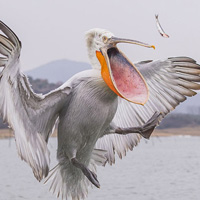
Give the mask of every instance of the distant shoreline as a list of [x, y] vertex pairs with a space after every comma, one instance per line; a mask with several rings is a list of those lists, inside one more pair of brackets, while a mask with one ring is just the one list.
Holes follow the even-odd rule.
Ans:
[[13, 132], [11, 129], [0, 129], [0, 139], [2, 139], [14, 137]]
[[[190, 127], [178, 128], [162, 129], [157, 129], [153, 132], [152, 136], [160, 136], [165, 137], [172, 136], [185, 135], [196, 136], [200, 136], [200, 126], [195, 126], [197, 127]], [[2, 139], [14, 137], [13, 132], [11, 129], [0, 129], [0, 139]], [[55, 131], [52, 136], [52, 137], [56, 137], [57, 134], [56, 131]]]
[[197, 127], [191, 127], [177, 128], [161, 129], [157, 129], [153, 132], [152, 136], [169, 136], [184, 135], [196, 136], [200, 136], [200, 126], [195, 126]]

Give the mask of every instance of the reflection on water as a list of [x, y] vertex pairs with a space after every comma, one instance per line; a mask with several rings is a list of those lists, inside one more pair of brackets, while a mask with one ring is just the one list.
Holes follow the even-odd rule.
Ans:
[[[200, 137], [179, 137], [167, 137], [151, 138], [151, 140], [147, 142], [143, 140], [133, 152], [129, 152], [127, 156], [122, 161], [118, 159], [115, 166], [99, 167], [98, 170], [98, 178], [101, 184], [101, 189], [94, 188], [90, 190], [88, 200], [130, 200], [134, 199], [139, 200], [179, 200], [195, 200], [199, 199], [200, 189]], [[43, 185], [42, 183], [38, 183], [33, 176], [30, 168], [23, 162], [21, 162], [16, 152], [14, 140], [11, 141], [11, 145], [9, 148], [9, 140], [0, 140], [0, 196], [0, 200], [55, 200], [55, 196], [48, 192], [49, 185]], [[52, 168], [56, 163], [56, 139], [51, 137], [49, 147], [52, 157]]]

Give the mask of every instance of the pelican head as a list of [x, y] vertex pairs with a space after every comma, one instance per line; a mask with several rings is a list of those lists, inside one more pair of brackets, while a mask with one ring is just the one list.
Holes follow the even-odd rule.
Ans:
[[108, 31], [103, 29], [95, 28], [96, 29], [92, 29], [87, 32], [86, 33], [86, 40], [88, 52], [88, 55], [93, 68], [100, 69], [101, 69], [101, 66], [96, 56], [96, 51], [100, 51], [102, 47], [103, 48], [106, 48], [107, 44], [106, 45], [106, 41], [108, 38], [112, 38], [114, 35], [114, 34]]
[[86, 34], [86, 39], [88, 51], [88, 55], [93, 68], [101, 70], [101, 74], [103, 79], [110, 88], [113, 91], [119, 96], [131, 102], [143, 105], [147, 102], [149, 94], [147, 85], [144, 79], [140, 73], [137, 69], [129, 60], [117, 47], [117, 43], [129, 43], [139, 45], [145, 47], [152, 48], [156, 49], [154, 46], [138, 41], [130, 39], [125, 39], [119, 38], [114, 36], [114, 34], [106, 30], [102, 29], [96, 29], [98, 28], [89, 30]]

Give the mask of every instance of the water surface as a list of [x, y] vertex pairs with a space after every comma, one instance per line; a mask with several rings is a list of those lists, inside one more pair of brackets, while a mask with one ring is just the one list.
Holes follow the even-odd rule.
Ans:
[[[116, 164], [112, 166], [100, 167], [98, 169], [98, 178], [101, 185], [101, 189], [94, 188], [90, 190], [88, 200], [158, 200], [196, 200], [200, 199], [200, 137], [180, 136], [173, 136], [171, 137], [152, 137], [150, 141], [146, 142], [143, 140], [132, 152], [128, 152], [127, 156], [123, 160], [117, 159]], [[3, 139], [5, 140], [0, 140], [0, 200], [54, 200], [57, 198], [48, 191], [48, 185], [44, 185], [36, 181], [30, 168], [27, 164], [21, 161], [16, 152], [14, 140]], [[56, 139], [51, 137], [49, 144], [49, 148], [51, 152], [52, 168], [56, 163]]]

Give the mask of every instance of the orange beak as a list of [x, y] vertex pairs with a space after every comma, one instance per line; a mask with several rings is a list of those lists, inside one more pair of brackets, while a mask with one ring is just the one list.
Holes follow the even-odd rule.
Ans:
[[110, 88], [113, 92], [115, 92], [118, 96], [122, 97], [115, 88], [115, 87], [111, 79], [111, 78], [108, 67], [107, 66], [106, 60], [105, 59], [101, 52], [97, 51], [96, 50], [96, 55], [101, 65], [101, 73], [102, 77], [105, 82]]
[[[101, 74], [103, 79], [112, 91], [122, 98], [123, 98], [133, 103], [144, 105], [147, 101], [149, 97], [149, 93], [147, 85], [144, 79], [141, 74], [137, 69], [125, 56], [122, 52], [120, 52], [116, 46], [116, 43], [120, 42], [122, 42], [122, 38], [119, 42], [119, 38], [117, 42], [115, 41], [108, 45], [108, 48], [101, 48], [101, 53], [100, 51], [96, 51], [96, 55], [101, 65]], [[155, 48], [154, 46], [146, 45], [148, 44], [142, 43], [138, 45], [142, 44], [142, 46], [145, 46]], [[131, 41], [133, 40], [128, 40]]]

